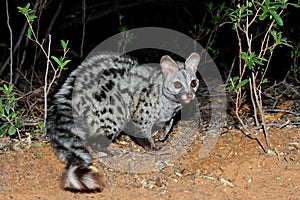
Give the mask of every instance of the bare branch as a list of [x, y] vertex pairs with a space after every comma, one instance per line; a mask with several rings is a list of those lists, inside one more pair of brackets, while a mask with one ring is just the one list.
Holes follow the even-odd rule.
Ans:
[[[48, 108], [47, 101], [48, 103], [47, 99], [48, 93], [47, 94], [47, 89], [48, 85], [47, 84], [48, 80], [48, 76], [50, 60], [51, 43], [51, 35], [49, 35], [48, 50], [47, 57], [46, 55], [47, 59], [47, 62], [45, 75], [44, 79], [45, 77], [44, 86], [44, 124], [46, 124], [47, 116], [47, 106]], [[46, 128], [45, 130], [45, 135], [46, 133]]]
[[82, 0], [82, 21], [83, 25], [82, 30], [81, 48], [80, 49], [80, 57], [83, 57], [83, 50], [85, 38], [86, 22], [87, 24], [86, 17], [86, 0]]
[[8, 0], [6, 0], [6, 7], [7, 21], [7, 25], [9, 30], [10, 36], [10, 84], [12, 84], [13, 74], [13, 36], [12, 31], [9, 20], [10, 19], [9, 16], [8, 4]]

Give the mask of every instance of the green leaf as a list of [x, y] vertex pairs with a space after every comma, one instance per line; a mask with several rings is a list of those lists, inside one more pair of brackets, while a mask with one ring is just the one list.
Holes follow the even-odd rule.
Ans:
[[278, 25], [283, 26], [283, 21], [281, 17], [279, 16], [275, 10], [271, 10], [269, 11], [274, 18]]
[[30, 5], [30, 3], [27, 3], [25, 7], [27, 10], [29, 9]]
[[119, 15], [119, 19], [120, 21], [126, 16], [124, 16], [120, 14]]
[[29, 16], [28, 17], [29, 20], [32, 20], [38, 17], [34, 15], [31, 15]]
[[39, 120], [37, 123], [41, 132], [42, 131], [44, 130], [44, 126], [45, 126], [43, 122], [39, 122]]
[[10, 113], [11, 105], [10, 104], [6, 104], [5, 106], [5, 110], [8, 115]]
[[282, 7], [282, 5], [280, 4], [275, 4], [271, 6], [270, 9], [271, 10], [277, 10], [277, 9]]
[[20, 12], [25, 15], [28, 13], [27, 9], [22, 7], [17, 7], [17, 8], [19, 11]]
[[246, 52], [242, 52], [241, 54], [241, 58], [246, 61], [247, 61], [248, 57], [248, 54]]
[[268, 11], [269, 13], [268, 9], [264, 9], [262, 14], [259, 15], [259, 20], [261, 20], [261, 21], [265, 19], [267, 15]]
[[232, 91], [233, 90], [233, 86], [229, 86], [224, 89], [227, 91]]
[[223, 3], [219, 5], [220, 10], [228, 9], [227, 8], [227, 7], [225, 3], [223, 1]]
[[23, 11], [23, 7], [19, 7], [18, 5], [17, 10], [18, 8], [19, 12], [22, 12]]
[[7, 93], [8, 89], [7, 85], [5, 84], [3, 85], [4, 89], [4, 92]]
[[235, 84], [238, 79], [239, 81], [239, 77], [238, 76], [234, 76], [236, 77], [230, 78], [231, 82]]
[[17, 7], [17, 8], [19, 11], [20, 12], [25, 15], [28, 16], [29, 15], [29, 11], [30, 3], [27, 3], [25, 7]]
[[265, 62], [269, 61], [265, 58], [263, 57], [256, 57], [260, 60]]
[[23, 124], [24, 123], [18, 122], [14, 124], [17, 128], [22, 128]]
[[268, 83], [270, 81], [266, 78], [264, 78], [263, 81], [263, 83]]
[[30, 39], [32, 35], [32, 31], [30, 27], [29, 27], [27, 31], [27, 37]]
[[214, 6], [214, 3], [212, 2], [208, 2], [210, 3], [206, 3], [206, 7], [209, 12], [211, 12]]
[[13, 85], [9, 85], [8, 88], [8, 92], [11, 93], [13, 89]]
[[298, 4], [290, 3], [288, 4], [296, 8], [300, 8], [300, 2], [299, 0]]
[[2, 106], [3, 104], [2, 103], [2, 99], [0, 99], [0, 113], [4, 113], [4, 110]]
[[8, 133], [10, 136], [15, 134], [16, 132], [16, 128], [15, 128], [12, 126], [10, 126], [8, 130]]
[[62, 63], [61, 59], [56, 58], [58, 57], [52, 56], [51, 57], [60, 67], [62, 64]]
[[9, 119], [13, 120], [16, 119], [16, 115], [17, 116], [15, 112], [12, 112], [8, 115]]
[[0, 129], [0, 136], [4, 135], [4, 134], [6, 131], [10, 126], [9, 124], [5, 124], [1, 126]]
[[13, 95], [12, 94], [10, 101], [11, 103], [15, 103], [17, 101], [15, 96]]
[[120, 32], [124, 32], [128, 30], [129, 29], [125, 26], [121, 26], [119, 29]]
[[4, 93], [8, 96], [10, 96], [12, 92], [13, 88], [13, 85], [7, 85], [9, 86], [5, 85], [4, 86], [5, 90]]
[[33, 131], [29, 133], [32, 135], [37, 135], [39, 133], [37, 131]]
[[237, 85], [236, 89], [238, 89], [242, 87], [248, 83], [249, 81], [249, 79], [245, 79], [243, 80]]
[[247, 64], [248, 67], [251, 71], [253, 69], [254, 63], [252, 60], [250, 61], [248, 61]]
[[265, 58], [258, 57], [254, 57], [256, 58], [253, 58], [254, 63], [259, 65], [263, 65], [263, 61], [267, 61], [266, 60]]
[[63, 40], [61, 40], [61, 45], [64, 50], [66, 50], [67, 46], [67, 43]]
[[63, 69], [64, 69], [64, 67], [72, 60], [66, 60], [59, 66]]

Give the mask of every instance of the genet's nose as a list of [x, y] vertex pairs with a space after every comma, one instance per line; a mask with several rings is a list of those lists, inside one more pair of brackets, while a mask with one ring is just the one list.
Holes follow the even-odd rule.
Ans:
[[193, 94], [190, 92], [188, 92], [187, 95], [188, 98], [193, 98]]

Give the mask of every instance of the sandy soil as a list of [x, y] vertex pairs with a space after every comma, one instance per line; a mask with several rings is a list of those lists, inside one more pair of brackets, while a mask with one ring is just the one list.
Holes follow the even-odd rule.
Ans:
[[27, 149], [0, 151], [0, 199], [102, 199], [227, 199], [300, 199], [300, 128], [292, 128], [286, 127], [282, 129], [272, 127], [269, 131], [272, 147], [277, 150], [268, 154], [263, 152], [256, 141], [247, 137], [237, 130], [231, 130], [223, 134], [209, 155], [201, 159], [197, 156], [203, 143], [201, 134], [196, 135], [192, 143], [181, 157], [160, 171], [137, 174], [120, 172], [99, 164], [99, 173], [103, 175], [104, 189], [99, 193], [74, 193], [62, 190], [60, 186], [60, 181], [64, 166], [56, 157], [48, 142], [35, 142]]

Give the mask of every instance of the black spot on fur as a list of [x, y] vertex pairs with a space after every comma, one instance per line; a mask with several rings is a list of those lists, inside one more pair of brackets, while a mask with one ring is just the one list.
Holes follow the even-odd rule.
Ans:
[[105, 107], [102, 111], [100, 111], [102, 115], [106, 113], [107, 111]]
[[96, 92], [94, 96], [97, 101], [102, 102], [102, 97], [100, 93]]
[[106, 84], [106, 88], [109, 90], [111, 90], [115, 84], [114, 83], [112, 80], [109, 80], [109, 83]]

